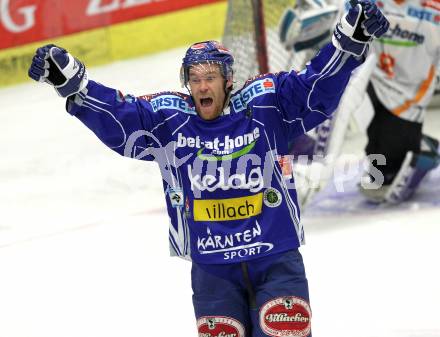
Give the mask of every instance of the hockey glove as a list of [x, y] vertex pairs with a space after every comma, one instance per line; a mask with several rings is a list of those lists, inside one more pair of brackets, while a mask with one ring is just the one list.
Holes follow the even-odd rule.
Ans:
[[60, 97], [67, 97], [76, 94], [87, 86], [88, 80], [86, 68], [83, 63], [82, 63], [71, 55], [64, 49], [51, 44], [50, 44], [37, 49], [28, 72], [29, 77], [30, 77], [36, 81], [45, 82], [53, 86]]
[[358, 57], [364, 54], [368, 49], [368, 45], [374, 38], [378, 38], [384, 34], [389, 28], [389, 22], [375, 4], [366, 0], [350, 0], [351, 7], [347, 14], [341, 18], [340, 22], [336, 25], [332, 39], [333, 44], [336, 48], [349, 53]]

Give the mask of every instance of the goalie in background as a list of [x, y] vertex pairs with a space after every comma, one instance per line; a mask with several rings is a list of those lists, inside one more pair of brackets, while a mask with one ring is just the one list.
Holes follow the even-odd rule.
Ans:
[[[437, 167], [440, 161], [438, 140], [422, 134], [422, 127], [427, 106], [431, 100], [434, 93], [436, 74], [440, 66], [440, 27], [428, 19], [440, 14], [440, 6], [427, 7], [419, 0], [383, 0], [376, 3], [390, 21], [390, 29], [387, 34], [372, 43], [369, 56], [365, 64], [354, 73], [339, 106], [332, 119], [322, 124], [316, 129], [314, 138], [305, 135], [293, 144], [291, 152], [295, 155], [322, 156], [326, 158], [329, 154], [332, 159], [323, 161], [324, 168], [327, 172], [317, 188], [306, 188], [299, 191], [305, 204], [326, 183], [330, 177], [335, 157], [339, 155], [350, 117], [360, 116], [354, 120], [365, 120], [368, 111], [358, 107], [366, 107], [362, 104], [366, 90], [373, 106], [373, 114], [368, 126], [358, 125], [360, 129], [367, 129], [368, 142], [365, 151], [367, 156], [381, 154], [385, 160], [381, 162], [373, 161], [359, 185], [361, 193], [371, 202], [397, 204], [410, 198], [428, 172]], [[298, 15], [298, 10], [290, 8], [285, 11], [280, 23], [280, 40], [288, 50], [297, 52], [306, 49], [317, 51], [321, 43], [325, 43], [325, 33], [328, 27], [319, 12], [311, 8]], [[334, 6], [323, 4], [321, 14], [333, 12]], [[432, 12], [432, 16], [417, 17], [416, 10]], [[317, 27], [314, 36], [307, 28], [313, 21]], [[384, 179], [375, 180], [378, 171]], [[345, 3], [346, 9], [351, 5]]]
[[[423, 134], [422, 129], [427, 107], [434, 95], [436, 74], [440, 65], [440, 26], [428, 18], [440, 15], [440, 5], [427, 6], [425, 2], [420, 0], [383, 0], [377, 3], [390, 21], [390, 29], [382, 38], [372, 43], [372, 50], [378, 57], [367, 91], [374, 108], [374, 116], [367, 129], [368, 143], [365, 150], [367, 154], [384, 154], [387, 164], [371, 163], [371, 170], [377, 169], [382, 172], [385, 181], [381, 185], [371, 179], [368, 171], [365, 178], [369, 184], [360, 184], [360, 190], [369, 200], [376, 202], [399, 203], [411, 197], [422, 179], [431, 170], [437, 167], [440, 161], [438, 140]], [[427, 12], [422, 18], [415, 13]]]

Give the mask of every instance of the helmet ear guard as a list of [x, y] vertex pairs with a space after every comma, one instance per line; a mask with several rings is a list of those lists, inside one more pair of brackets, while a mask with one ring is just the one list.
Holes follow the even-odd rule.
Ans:
[[188, 71], [186, 71], [183, 65], [182, 65], [180, 69], [180, 83], [182, 88], [185, 87], [188, 81]]

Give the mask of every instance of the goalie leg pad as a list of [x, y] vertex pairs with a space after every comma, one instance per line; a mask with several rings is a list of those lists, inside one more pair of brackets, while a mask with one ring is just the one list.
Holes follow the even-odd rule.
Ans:
[[440, 154], [440, 144], [439, 140], [436, 139], [425, 134], [422, 135], [421, 144], [421, 150]]
[[430, 170], [435, 169], [440, 164], [440, 156], [438, 153], [428, 152], [422, 152], [419, 154], [413, 154], [412, 152], [408, 152], [401, 168], [389, 188], [384, 198], [386, 202], [393, 204], [397, 204], [408, 199], [412, 196], [422, 180]]

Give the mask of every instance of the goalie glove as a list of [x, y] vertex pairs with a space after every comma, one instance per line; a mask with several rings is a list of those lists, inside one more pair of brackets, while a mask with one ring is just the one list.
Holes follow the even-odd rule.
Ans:
[[333, 25], [338, 12], [337, 6], [329, 5], [322, 6], [324, 7], [317, 6], [301, 12], [291, 8], [286, 9], [280, 20], [279, 27], [279, 35], [280, 41], [288, 51], [292, 49], [297, 52], [307, 49], [317, 49], [326, 41], [330, 38]]
[[363, 55], [368, 49], [368, 45], [374, 38], [378, 38], [384, 34], [389, 28], [389, 22], [375, 4], [366, 0], [350, 0], [351, 7], [352, 6], [346, 15], [341, 18], [340, 22], [336, 25], [332, 39], [333, 45], [338, 49], [356, 56], [358, 57]]
[[54, 87], [59, 96], [66, 97], [73, 95], [77, 93], [86, 87], [88, 82], [87, 71], [83, 63], [82, 63], [71, 55], [64, 49], [51, 44], [38, 48], [32, 60], [28, 73], [29, 76], [36, 81], [48, 83]]

